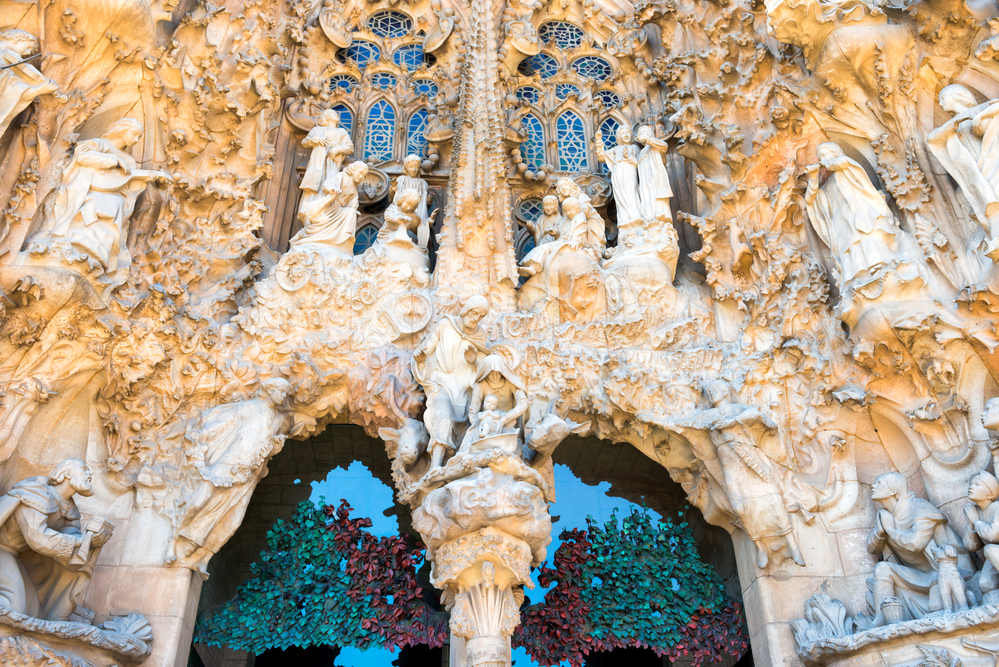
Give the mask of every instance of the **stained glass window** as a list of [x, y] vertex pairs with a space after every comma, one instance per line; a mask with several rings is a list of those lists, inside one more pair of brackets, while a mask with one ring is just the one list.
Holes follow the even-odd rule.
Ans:
[[562, 21], [550, 21], [543, 24], [540, 28], [539, 35], [543, 42], [547, 44], [553, 42], [563, 50], [571, 49], [579, 46], [582, 42], [584, 35], [583, 30], [576, 26], [570, 23]]
[[529, 235], [524, 241], [521, 245], [517, 254], [517, 259], [521, 260], [536, 247], [536, 243], [533, 235]]
[[360, 255], [373, 245], [377, 237], [378, 229], [373, 225], [368, 224], [358, 230], [355, 235], [355, 242], [353, 248], [353, 255]]
[[390, 73], [379, 72], [371, 75], [371, 82], [374, 87], [385, 90], [393, 87], [396, 85], [397, 81], [396, 77]]
[[412, 20], [403, 13], [395, 11], [381, 11], [369, 17], [367, 23], [371, 32], [378, 36], [385, 38], [395, 38], [405, 36], [412, 28]]
[[518, 205], [518, 212], [521, 218], [535, 223], [540, 217], [542, 213], [542, 200], [538, 199], [525, 199]]
[[616, 108], [620, 106], [621, 100], [617, 94], [609, 90], [599, 90], [594, 92], [594, 98], [602, 103], [607, 108]]
[[556, 85], [555, 93], [557, 98], [561, 100], [567, 99], [570, 95], [574, 95], [578, 98], [581, 93], [580, 89], [575, 85], [566, 83], [561, 83]]
[[382, 162], [392, 159], [395, 129], [395, 110], [386, 100], [379, 100], [369, 109], [364, 141], [364, 159], [373, 162]]
[[556, 74], [558, 70], [558, 62], [552, 57], [544, 53], [540, 53], [522, 60], [518, 67], [518, 74], [526, 76], [540, 75], [542, 79], [547, 79]]
[[380, 56], [380, 50], [377, 45], [370, 42], [355, 40], [347, 49], [341, 49], [338, 53], [338, 57], [343, 63], [347, 60], [353, 61], [359, 68], [363, 69], [371, 62], [378, 60]]
[[334, 110], [338, 112], [340, 119], [340, 127], [344, 129], [349, 135], [352, 135], [353, 123], [353, 115], [349, 107], [343, 104], [338, 104], [332, 107]]
[[[621, 124], [615, 118], [609, 117], [599, 125], [599, 129], [602, 134], [603, 143], [605, 149], [610, 149], [617, 146], [616, 133]], [[606, 173], [610, 171], [605, 163], [601, 163], [601, 172]]]
[[338, 74], [330, 78], [330, 90], [342, 89], [349, 93], [351, 92], [358, 82], [354, 77], [344, 74]]
[[410, 44], [399, 47], [394, 53], [393, 58], [395, 64], [410, 71], [415, 71], [426, 65], [434, 65], [435, 59], [425, 53], [421, 44]]
[[612, 71], [610, 63], [604, 59], [594, 56], [584, 56], [572, 62], [571, 67], [581, 76], [597, 81], [604, 81], [609, 77]]
[[414, 154], [425, 158], [427, 143], [425, 136], [428, 114], [427, 110], [424, 108], [416, 111], [410, 118], [408, 126], [408, 133], [407, 154]]
[[426, 95], [432, 98], [438, 94], [439, 90], [438, 86], [431, 79], [416, 79], [411, 84], [415, 92], [420, 95]]
[[572, 172], [583, 171], [588, 168], [588, 161], [585, 130], [584, 125], [580, 117], [572, 111], [567, 111], [559, 116], [556, 121], [557, 142], [558, 146], [559, 167], [561, 171]]
[[523, 159], [529, 166], [536, 168], [541, 167], [545, 162], [545, 149], [544, 132], [540, 121], [533, 114], [528, 114], [521, 119], [522, 125], [528, 136], [528, 139], [522, 143], [520, 148]]
[[524, 86], [516, 89], [516, 95], [518, 99], [532, 104], [536, 104], [540, 98], [540, 90], [531, 86]]

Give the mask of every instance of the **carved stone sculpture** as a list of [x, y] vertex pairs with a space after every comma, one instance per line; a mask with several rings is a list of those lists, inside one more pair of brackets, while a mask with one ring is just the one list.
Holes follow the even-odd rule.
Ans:
[[408, 155], [403, 161], [404, 173], [397, 177], [395, 184], [395, 191], [393, 203], [398, 204], [400, 196], [407, 190], [413, 190], [417, 193], [418, 197], [415, 213], [419, 222], [416, 231], [418, 245], [427, 249], [430, 238], [431, 223], [428, 205], [428, 196], [429, 188], [427, 182], [419, 177], [422, 161], [418, 155]]
[[[491, 354], [480, 361], [468, 408], [470, 427], [462, 441], [459, 453], [467, 452], [474, 441], [508, 432], [507, 427], [514, 425], [522, 427], [518, 422], [528, 409], [528, 402], [526, 389], [522, 381], [509, 367], [503, 358], [497, 354]], [[484, 414], [489, 418], [491, 423], [484, 427], [480, 422]], [[491, 398], [496, 407], [488, 408], [485, 404], [486, 398]], [[518, 434], [521, 428], [515, 428], [511, 431]], [[497, 414], [486, 414], [493, 411]]]
[[302, 142], [303, 147], [312, 149], [305, 173], [299, 186], [303, 193], [299, 208], [299, 219], [305, 224], [307, 216], [305, 211], [313, 201], [323, 196], [322, 191], [327, 181], [338, 173], [345, 158], [355, 152], [349, 133], [339, 126], [339, 114], [332, 108], [323, 111], [316, 125], [306, 136]]
[[956, 550], [957, 567], [964, 579], [970, 578], [975, 573], [967, 551], [945, 517], [935, 506], [908, 490], [905, 479], [899, 472], [881, 474], [874, 482], [871, 489], [872, 498], [883, 505], [867, 540], [867, 548], [870, 553], [882, 556], [883, 560], [875, 566], [873, 577], [873, 626], [883, 625], [886, 621], [882, 609], [887, 598], [899, 598], [910, 618], [918, 618], [944, 607], [938, 585], [939, 561], [934, 549], [950, 547]]
[[445, 316], [434, 327], [415, 352], [413, 358], [413, 376], [424, 387], [427, 397], [424, 421], [430, 436], [429, 450], [432, 457], [431, 468], [440, 467], [446, 454], [455, 451], [461, 425], [467, 421], [469, 403], [478, 368], [478, 358], [489, 354], [480, 321], [488, 314], [489, 305], [485, 297], [476, 295], [468, 300], [457, 317]]
[[967, 522], [963, 538], [964, 545], [971, 552], [981, 551], [985, 561], [979, 579], [979, 587], [983, 594], [999, 589], [999, 482], [994, 475], [986, 471], [982, 471], [972, 478], [968, 493], [969, 503], [965, 505], [963, 512]]
[[331, 246], [349, 257], [352, 253], [357, 221], [359, 203], [358, 196], [358, 186], [364, 179], [368, 172], [368, 166], [363, 162], [353, 162], [341, 172], [336, 173], [322, 183], [322, 194], [305, 202], [304, 196], [299, 215], [304, 224], [303, 228], [290, 240], [291, 248], [306, 244], [318, 244]]
[[529, 277], [538, 274], [546, 268], [553, 254], [561, 246], [554, 243], [561, 238], [564, 219], [559, 210], [560, 204], [558, 198], [553, 195], [547, 195], [542, 201], [542, 213], [536, 222], [527, 221], [528, 229], [533, 233], [535, 240], [535, 247], [522, 259], [518, 270], [521, 275]]
[[643, 125], [637, 130], [636, 139], [643, 146], [638, 156], [638, 178], [642, 217], [646, 220], [658, 220], [672, 222], [670, 199], [673, 194], [664, 160], [669, 148], [668, 144], [655, 136], [652, 126]]
[[59, 93], [57, 84], [43, 75], [29, 60], [39, 52], [38, 40], [31, 34], [22, 30], [12, 29], [0, 33], [0, 67], [5, 68], [0, 71], [0, 137], [2, 137], [15, 117], [28, 107], [35, 98], [48, 94]]
[[49, 218], [43, 224], [42, 230], [29, 241], [24, 263], [64, 265], [105, 285], [117, 284], [130, 265], [131, 259], [127, 245], [128, 223], [138, 196], [150, 181], [173, 178], [164, 171], [139, 169], [129, 150], [142, 138], [143, 128], [140, 121], [127, 118], [112, 124], [99, 139], [86, 140], [77, 145], [69, 164], [65, 167]]
[[[606, 246], [606, 232], [605, 223], [591, 203], [590, 197], [571, 179], [564, 177], [556, 181], [556, 191], [560, 200], [564, 206], [567, 199], [572, 198], [579, 202], [580, 209], [585, 225], [574, 225], [572, 221], [578, 214], [570, 216], [568, 212], [563, 211], [567, 221], [568, 233], [563, 232], [562, 236], [575, 240], [580, 244], [583, 251], [592, 254], [596, 257], [601, 257]], [[581, 234], [585, 230], [585, 235]]]
[[604, 147], [602, 132], [597, 131], [594, 137], [597, 157], [607, 165], [611, 173], [612, 190], [617, 208], [619, 229], [626, 230], [641, 222], [643, 206], [639, 197], [639, 147], [633, 143], [632, 128], [623, 125], [616, 132], [617, 145], [609, 149]]

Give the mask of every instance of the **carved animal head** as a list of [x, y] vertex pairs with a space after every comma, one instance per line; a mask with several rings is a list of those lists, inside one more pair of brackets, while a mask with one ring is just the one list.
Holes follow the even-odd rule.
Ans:
[[378, 432], [379, 436], [394, 446], [396, 456], [407, 469], [411, 468], [426, 450], [429, 442], [429, 433], [423, 423], [416, 419], [406, 418], [401, 428], [380, 428]]

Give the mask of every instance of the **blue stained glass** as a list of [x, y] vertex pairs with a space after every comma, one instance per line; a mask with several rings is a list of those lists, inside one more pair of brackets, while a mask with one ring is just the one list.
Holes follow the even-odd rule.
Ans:
[[[599, 125], [599, 129], [602, 135], [605, 151], [617, 146], [616, 133], [621, 124], [613, 117], [609, 117]], [[605, 163], [601, 163], [601, 172], [608, 173], [609, 169]]]
[[330, 82], [330, 90], [343, 89], [347, 92], [351, 92], [358, 82], [354, 77], [344, 74], [339, 74], [331, 77]]
[[410, 71], [415, 71], [426, 65], [432, 65], [435, 61], [434, 56], [429, 56], [425, 53], [421, 44], [410, 44], [399, 47], [394, 53], [393, 58], [395, 64]]
[[609, 62], [601, 58], [594, 56], [584, 56], [572, 62], [571, 67], [581, 76], [597, 81], [604, 81], [611, 75], [612, 69]]
[[540, 53], [522, 60], [518, 67], [518, 74], [526, 76], [540, 75], [542, 79], [547, 79], [554, 75], [558, 72], [558, 62], [552, 57], [544, 53]]
[[561, 100], [567, 99], [570, 95], [574, 95], [578, 98], [581, 93], [580, 89], [573, 84], [561, 83], [556, 86], [555, 94], [557, 98]]
[[536, 222], [540, 217], [543, 210], [542, 206], [543, 206], [542, 200], [538, 199], [526, 199], [521, 202], [518, 207], [518, 212], [521, 217], [522, 218], [531, 222]]
[[427, 96], [432, 98], [438, 94], [439, 90], [438, 86], [431, 79], [415, 79], [412, 83], [413, 90], [418, 94]]
[[427, 143], [425, 136], [428, 114], [425, 108], [416, 111], [410, 118], [408, 126], [408, 135], [407, 154], [414, 154], [425, 158]]
[[545, 163], [545, 147], [543, 127], [540, 122], [535, 116], [528, 114], [521, 119], [522, 125], [528, 136], [527, 140], [521, 144], [520, 148], [522, 157], [525, 163], [534, 168], [539, 168]]
[[396, 85], [397, 81], [396, 77], [390, 73], [381, 72], [371, 75], [371, 82], [374, 87], [385, 90], [393, 87]]
[[372, 15], [368, 18], [367, 25], [371, 32], [378, 36], [385, 38], [392, 38], [401, 37], [407, 34], [412, 28], [412, 20], [403, 13], [395, 11], [383, 11]]
[[341, 49], [338, 53], [338, 57], [343, 63], [347, 60], [353, 61], [359, 68], [363, 69], [371, 62], [376, 61], [380, 56], [380, 50], [377, 45], [370, 42], [355, 40], [347, 49]]
[[543, 42], [547, 44], [553, 42], [562, 49], [566, 50], [577, 47], [581, 44], [584, 36], [583, 30], [575, 25], [562, 21], [550, 21], [543, 24], [540, 28], [539, 35]]
[[572, 172], [583, 171], [588, 168], [588, 159], [584, 125], [580, 117], [573, 112], [567, 111], [559, 116], [556, 121], [559, 165], [561, 171]]
[[536, 243], [533, 236], [529, 236], [522, 245], [518, 254], [517, 260], [521, 260], [536, 247]]
[[594, 92], [594, 98], [602, 103], [607, 108], [616, 108], [620, 106], [621, 100], [617, 94], [609, 90], [600, 90]]
[[357, 231], [355, 235], [355, 242], [353, 248], [353, 255], [360, 255], [373, 245], [377, 237], [378, 231], [375, 226], [368, 224]]
[[393, 151], [395, 128], [395, 110], [386, 100], [379, 100], [369, 109], [364, 142], [364, 159], [373, 162], [381, 162], [391, 160]]
[[349, 135], [352, 135], [353, 123], [353, 116], [351, 110], [345, 104], [338, 104], [332, 107], [332, 109], [338, 112], [340, 119], [340, 127], [344, 129]]
[[539, 89], [531, 86], [525, 86], [516, 90], [516, 95], [519, 100], [526, 101], [532, 104], [536, 104], [539, 100], [541, 94]]

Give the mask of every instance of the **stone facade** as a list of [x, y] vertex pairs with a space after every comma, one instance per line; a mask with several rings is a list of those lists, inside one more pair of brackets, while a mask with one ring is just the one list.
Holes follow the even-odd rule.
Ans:
[[475, 0], [111, 0], [89, 3], [0, 0], [0, 656], [21, 665], [185, 665], [202, 583], [267, 483], [270, 459], [308, 439], [314, 471], [345, 463], [322, 448], [324, 430], [349, 424], [385, 447], [380, 463], [433, 559], [432, 579], [451, 613], [451, 665], [506, 665], [525, 584], [551, 542], [552, 463], [566, 437], [589, 436], [634, 448], [668, 473], [706, 522], [731, 534], [755, 659], [760, 665], [992, 665], [999, 650], [999, 488], [993, 456], [999, 437], [999, 119], [999, 7], [992, 2], [779, 0], [675, 1]]

